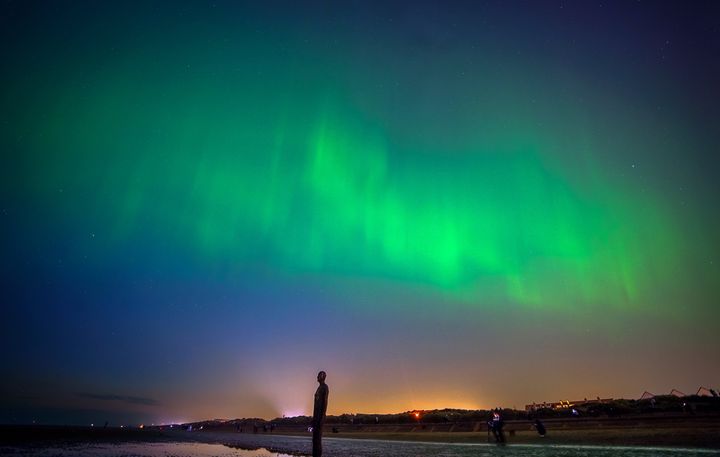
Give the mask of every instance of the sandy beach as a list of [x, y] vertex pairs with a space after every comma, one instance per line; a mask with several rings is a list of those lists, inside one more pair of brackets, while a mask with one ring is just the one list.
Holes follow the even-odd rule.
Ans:
[[[720, 421], [716, 416], [706, 417], [679, 417], [671, 420], [667, 418], [659, 423], [646, 420], [599, 420], [569, 423], [559, 421], [547, 423], [548, 435], [542, 438], [524, 422], [508, 422], [506, 437], [508, 445], [573, 446], [583, 445], [713, 449], [720, 450]], [[0, 431], [0, 442], [5, 446], [37, 447], [64, 446], [86, 443], [127, 443], [196, 442], [227, 445], [245, 449], [264, 448], [279, 452], [305, 454], [310, 452], [310, 434], [299, 429], [291, 430], [277, 430], [273, 433], [240, 433], [234, 429], [220, 427], [215, 429], [188, 431], [177, 428], [111, 428], [32, 426], [1, 426]], [[432, 431], [432, 426], [418, 431], [397, 431], [370, 429], [344, 429], [338, 426], [338, 433], [332, 433], [332, 427], [328, 426], [325, 435], [325, 442], [339, 444], [353, 442], [362, 447], [362, 441], [385, 441], [415, 443], [480, 444], [492, 443], [492, 439], [486, 431], [463, 432]]]
[[[568, 445], [628, 446], [648, 446], [720, 449], [720, 426], [706, 428], [618, 429], [611, 428], [600, 430], [562, 430], [554, 431], [543, 438], [533, 431], [519, 431], [507, 437], [507, 444]], [[485, 433], [469, 432], [448, 433], [442, 432], [421, 434], [417, 433], [397, 433], [366, 432], [362, 433], [340, 433], [327, 435], [326, 439], [379, 440], [437, 443], [468, 444], [492, 443], [492, 438]], [[221, 443], [239, 445], [244, 443], [258, 445], [258, 435], [211, 431], [194, 433], [188, 436], [187, 432], [175, 431], [170, 434], [181, 439], [191, 439], [211, 443]], [[277, 434], [272, 436], [306, 437], [309, 443], [310, 434], [301, 434], [283, 435]], [[264, 441], [268, 435], [260, 435]], [[292, 451], [283, 447], [283, 451]]]

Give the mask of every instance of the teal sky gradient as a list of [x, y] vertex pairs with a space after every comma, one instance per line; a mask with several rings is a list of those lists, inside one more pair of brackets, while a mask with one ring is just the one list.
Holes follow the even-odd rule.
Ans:
[[[386, 412], [425, 407], [488, 407], [569, 397], [624, 396], [717, 383], [720, 367], [708, 359], [718, 342], [719, 250], [717, 148], [718, 91], [711, 83], [718, 72], [717, 7], [707, 6], [608, 5], [609, 12], [587, 2], [556, 11], [556, 6], [400, 4], [394, 6], [310, 3], [300, 6], [155, 2], [143, 6], [9, 2], [3, 8], [4, 70], [1, 99], [3, 276], [9, 299], [3, 341], [24, 349], [8, 357], [3, 423], [31, 416], [86, 418], [101, 410], [127, 421], [306, 414], [315, 370], [324, 368], [335, 381], [330, 412]], [[157, 400], [133, 405], [108, 404], [80, 393], [113, 394]], [[59, 394], [49, 395], [50, 378], [59, 380]], [[211, 391], [194, 402], [188, 397], [197, 390]]]

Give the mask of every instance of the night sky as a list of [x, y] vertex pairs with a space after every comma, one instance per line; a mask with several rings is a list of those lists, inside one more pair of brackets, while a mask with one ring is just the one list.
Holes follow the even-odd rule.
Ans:
[[317, 370], [328, 371], [329, 414], [398, 412], [412, 409], [522, 407], [527, 403], [600, 397], [637, 398], [645, 391], [694, 393], [700, 385], [720, 388], [720, 3], [633, 1], [464, 2], [6, 1], [0, 2], [0, 273], [1, 307], [0, 423], [139, 423], [310, 414]]

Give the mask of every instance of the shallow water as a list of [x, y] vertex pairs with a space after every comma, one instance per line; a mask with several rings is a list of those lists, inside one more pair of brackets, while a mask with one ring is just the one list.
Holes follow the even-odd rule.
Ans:
[[[370, 440], [326, 439], [325, 443], [325, 457], [378, 457], [382, 456], [413, 457], [566, 457], [574, 456], [589, 457], [683, 457], [720, 455], [720, 450], [654, 448], [650, 447], [635, 447], [524, 445], [520, 444], [501, 446], [482, 444], [452, 444]], [[36, 448], [0, 448], [1, 454], [35, 457], [216, 457], [294, 457], [290, 454], [270, 451], [265, 448], [243, 449], [241, 444], [235, 444], [231, 447], [218, 444], [194, 443], [133, 443], [111, 444], [89, 444], [58, 447]], [[309, 450], [307, 439], [289, 439], [278, 437], [265, 444], [273, 449], [282, 449], [295, 454], [307, 454]]]
[[288, 454], [271, 452], [263, 448], [254, 450], [238, 449], [218, 444], [190, 443], [122, 443], [120, 444], [90, 444], [56, 447], [27, 449], [13, 448], [0, 448], [0, 454], [18, 455], [34, 457], [294, 457]]

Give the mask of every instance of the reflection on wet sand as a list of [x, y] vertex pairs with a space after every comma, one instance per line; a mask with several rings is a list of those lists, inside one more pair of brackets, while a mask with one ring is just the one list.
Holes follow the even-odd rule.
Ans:
[[94, 444], [70, 445], [59, 447], [50, 447], [29, 449], [25, 448], [0, 448], [0, 454], [37, 457], [183, 457], [294, 457], [289, 454], [272, 452], [264, 448], [250, 449], [245, 449], [233, 446], [232, 447], [219, 444], [191, 443], [123, 443], [121, 444]]
[[[720, 455], [720, 450], [647, 447], [537, 445], [518, 444], [508, 445], [429, 443], [372, 440], [329, 439], [325, 454], [329, 457], [375, 457], [384, 456], [407, 457], [500, 457], [569, 457], [573, 456], [598, 457], [681, 457]], [[265, 447], [257, 447], [235, 443], [230, 445], [194, 442], [87, 444], [41, 447], [0, 448], [0, 454], [34, 457], [234, 457], [292, 457], [309, 454], [309, 449], [299, 448], [297, 444], [307, 444], [305, 440], [287, 440], [288, 437], [277, 437], [277, 442], [268, 440]], [[287, 452], [275, 452], [276, 447]]]

